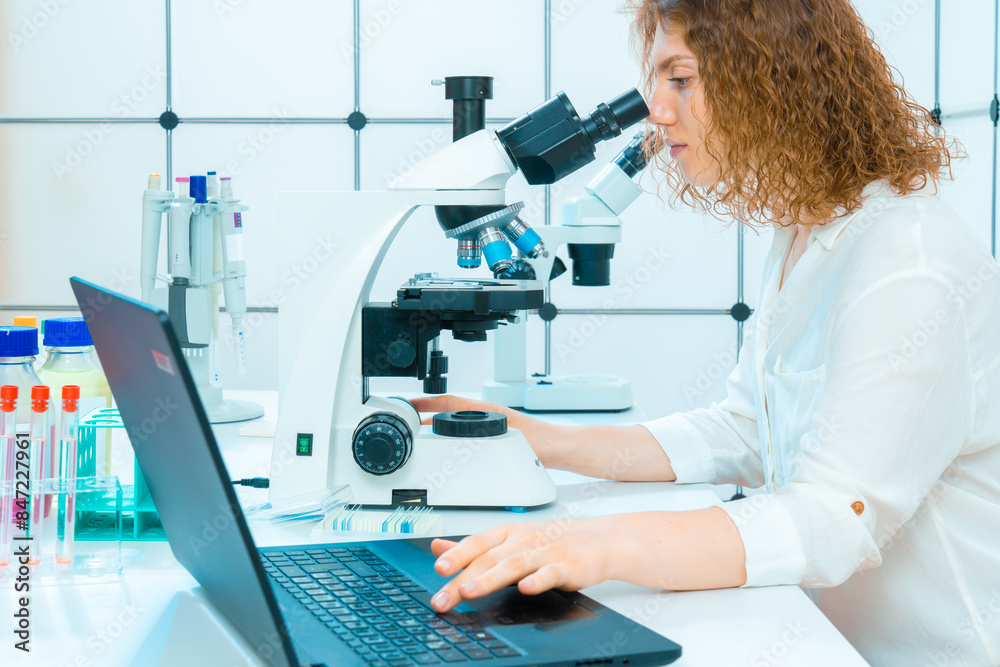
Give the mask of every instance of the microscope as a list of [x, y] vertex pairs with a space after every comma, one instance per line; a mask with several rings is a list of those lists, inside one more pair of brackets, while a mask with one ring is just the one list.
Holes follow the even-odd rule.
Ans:
[[[388, 191], [284, 192], [280, 194], [279, 276], [296, 269], [298, 277], [285, 293], [279, 307], [279, 414], [270, 472], [270, 501], [350, 484], [354, 502], [372, 507], [424, 505], [442, 508], [532, 508], [555, 501], [555, 487], [524, 437], [497, 414], [473, 411], [437, 415], [434, 425], [421, 425], [417, 410], [405, 399], [370, 394], [370, 377], [412, 377], [424, 381], [424, 393], [445, 393], [447, 364], [439, 339], [446, 330], [459, 342], [485, 342], [487, 333], [517, 322], [521, 312], [542, 307], [544, 292], [539, 283], [502, 277], [515, 266], [508, 239], [527, 257], [543, 257], [546, 251], [537, 233], [517, 217], [524, 203], [506, 204], [504, 185], [520, 170], [529, 184], [551, 184], [594, 160], [597, 143], [612, 138], [649, 115], [645, 103], [634, 88], [581, 117], [563, 92], [498, 130], [485, 130], [485, 100], [492, 98], [492, 77], [447, 77], [444, 94], [454, 103], [453, 143], [424, 160]], [[372, 285], [390, 244], [412, 213], [420, 206], [432, 206], [445, 237], [456, 241], [458, 267], [471, 270], [485, 261], [495, 280], [444, 279], [421, 273], [401, 286], [391, 302], [369, 302]]]
[[[586, 186], [586, 195], [565, 201], [562, 208], [562, 224], [538, 228], [538, 233], [549, 252], [516, 260], [513, 267], [501, 275], [507, 277], [548, 282], [567, 271], [565, 265], [554, 253], [557, 247], [567, 243], [572, 267], [572, 284], [580, 286], [610, 286], [610, 266], [615, 244], [621, 241], [621, 214], [641, 193], [641, 187], [632, 179], [647, 166], [646, 147], [653, 138], [640, 131], [610, 164], [605, 167]], [[631, 385], [625, 378], [587, 374], [569, 375], [533, 374], [529, 379], [526, 369], [527, 338], [525, 317], [519, 322], [498, 331], [495, 338], [494, 378], [483, 383], [483, 398], [510, 407], [539, 412], [621, 411], [632, 407]], [[552, 321], [557, 311], [553, 304], [546, 304], [539, 314], [545, 321]]]
[[[243, 421], [263, 416], [263, 407], [253, 402], [225, 399], [218, 371], [219, 297], [223, 296], [232, 326], [237, 365], [241, 375], [247, 370], [242, 317], [246, 311], [245, 280], [246, 274], [243, 247], [243, 213], [249, 208], [235, 198], [230, 177], [217, 178], [216, 171], [203, 175], [177, 178], [178, 192], [161, 189], [161, 176], [151, 173], [143, 198], [140, 276], [141, 299], [167, 311], [210, 421], [216, 423]], [[165, 215], [167, 222], [168, 276], [157, 273], [162, 223]], [[167, 286], [156, 288], [157, 279]]]

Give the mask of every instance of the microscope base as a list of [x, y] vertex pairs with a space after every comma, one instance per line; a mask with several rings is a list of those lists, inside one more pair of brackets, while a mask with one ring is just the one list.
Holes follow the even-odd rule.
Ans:
[[485, 381], [483, 387], [483, 399], [531, 412], [617, 412], [629, 409], [633, 406], [630, 380], [613, 376], [575, 375], [533, 377], [525, 382], [500, 382], [493, 380]]
[[409, 460], [395, 472], [384, 475], [372, 475], [360, 469], [353, 459], [350, 441], [341, 444], [334, 452], [334, 484], [350, 484], [354, 503], [369, 506], [427, 505], [435, 508], [478, 509], [534, 508], [556, 501], [556, 487], [522, 434], [512, 427], [503, 435], [478, 438], [448, 437], [434, 434], [430, 426], [424, 425], [414, 434], [412, 454]]

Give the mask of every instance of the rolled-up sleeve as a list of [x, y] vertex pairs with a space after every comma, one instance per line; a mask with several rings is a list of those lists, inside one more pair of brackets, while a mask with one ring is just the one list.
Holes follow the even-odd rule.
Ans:
[[819, 396], [810, 431], [800, 440], [791, 479], [774, 493], [756, 495], [723, 505], [741, 532], [747, 559], [747, 586], [799, 584], [811, 587], [838, 586], [856, 571], [882, 564], [881, 550], [903, 530], [963, 448], [974, 418], [974, 384], [968, 331], [961, 301], [956, 299], [947, 279], [927, 271], [916, 270], [888, 278], [866, 290], [840, 311], [831, 329], [825, 384]]
[[755, 404], [756, 379], [753, 359], [755, 320], [754, 315], [744, 328], [746, 334], [737, 365], [726, 381], [727, 395], [725, 399], [706, 408], [676, 414], [640, 424], [653, 435], [668, 456], [679, 483], [695, 483], [704, 482], [716, 484], [732, 483], [758, 488], [763, 482]]

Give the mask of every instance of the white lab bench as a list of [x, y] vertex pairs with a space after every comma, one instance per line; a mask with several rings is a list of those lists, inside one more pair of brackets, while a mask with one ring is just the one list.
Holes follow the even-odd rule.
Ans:
[[[7, 619], [0, 634], [0, 665], [7, 667], [129, 666], [143, 667], [184, 665], [231, 667], [263, 664], [248, 656], [248, 644], [207, 600], [197, 582], [177, 563], [165, 542], [125, 542], [123, 548], [124, 570], [120, 583], [34, 588], [30, 605], [32, 621], [31, 654], [15, 650], [11, 615], [16, 603], [13, 589], [0, 590], [0, 615]], [[797, 586], [672, 593], [616, 582], [605, 582], [583, 592], [682, 645], [684, 655], [674, 664], [680, 667], [835, 665], [839, 667], [867, 664]], [[698, 509], [721, 504], [719, 498], [707, 485], [678, 486], [671, 483], [612, 483], [554, 470], [559, 497], [554, 505], [521, 515], [503, 511], [443, 511], [444, 534], [466, 534], [503, 522], [603, 515], [635, 511]], [[215, 427], [232, 478], [266, 476], [271, 446], [270, 439], [239, 436], [240, 423]], [[311, 524], [250, 524], [258, 546], [310, 543]], [[275, 392], [233, 392], [236, 397], [259, 401], [267, 408], [266, 419], [276, 419]], [[266, 491], [240, 488], [243, 503], [264, 502]], [[627, 413], [619, 416], [569, 417], [570, 421], [630, 421]], [[609, 654], [620, 649], [611, 642], [599, 647]]]

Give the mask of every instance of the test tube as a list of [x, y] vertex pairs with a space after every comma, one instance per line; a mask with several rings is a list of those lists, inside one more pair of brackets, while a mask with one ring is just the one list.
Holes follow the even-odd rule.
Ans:
[[45, 495], [42, 488], [45, 478], [45, 462], [47, 446], [50, 436], [48, 421], [49, 387], [44, 385], [32, 386], [29, 458], [30, 495], [29, 536], [33, 543], [30, 551], [29, 564], [38, 564], [41, 560]]
[[56, 563], [70, 563], [73, 557], [75, 524], [75, 498], [79, 409], [80, 387], [75, 385], [65, 385], [62, 389], [62, 412], [60, 420], [60, 457], [59, 470], [61, 491], [57, 525]]
[[19, 387], [12, 385], [3, 385], [0, 389], [0, 566], [6, 566], [10, 562], [12, 547], [12, 505], [14, 489], [14, 471], [16, 440], [16, 403]]

